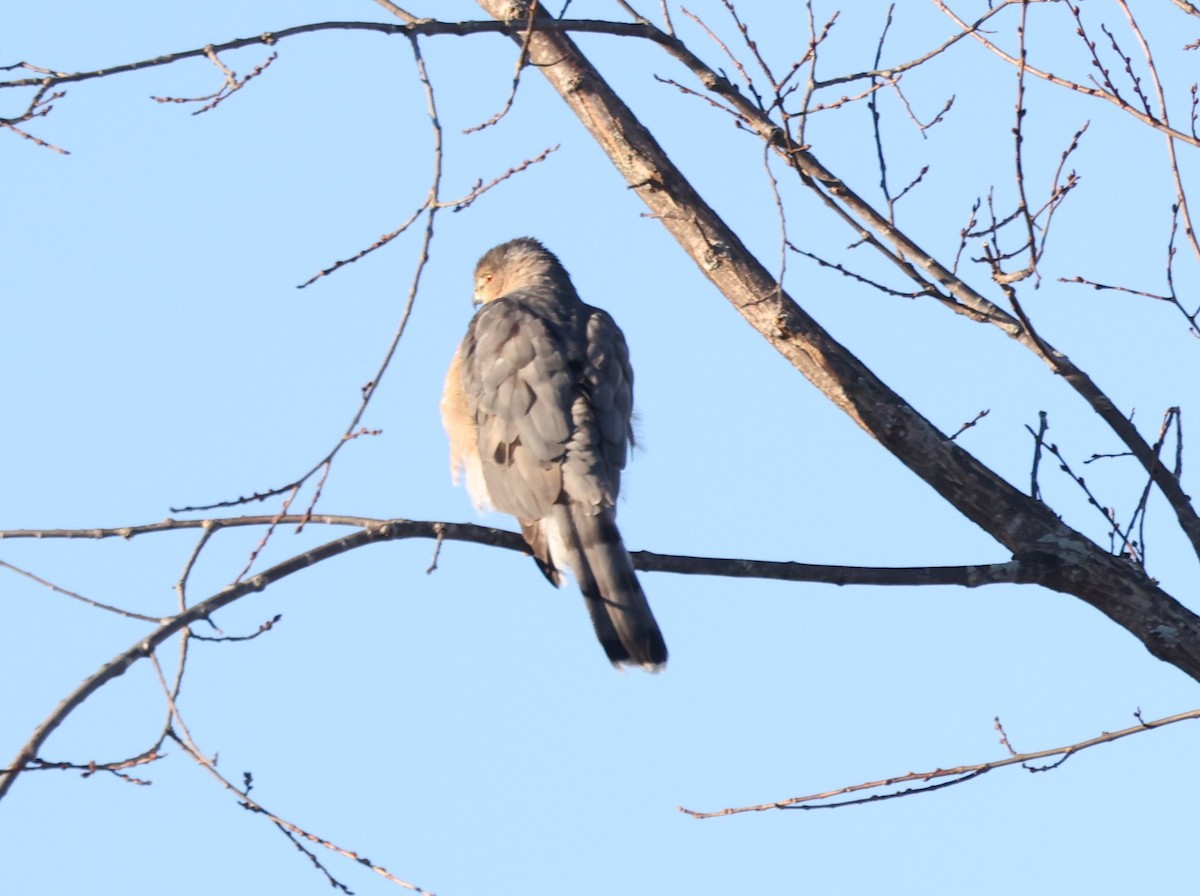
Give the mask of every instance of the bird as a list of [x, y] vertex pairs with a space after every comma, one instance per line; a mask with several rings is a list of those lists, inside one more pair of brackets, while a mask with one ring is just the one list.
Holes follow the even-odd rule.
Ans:
[[522, 236], [491, 248], [475, 267], [473, 301], [478, 307], [450, 363], [440, 409], [450, 444], [452, 478], [456, 483], [465, 476], [467, 490], [477, 508], [513, 514], [540, 570], [555, 587], [562, 583], [562, 569], [569, 570], [580, 587], [599, 642], [614, 667], [633, 666], [656, 672], [666, 667], [668, 650], [615, 522], [621, 474], [633, 441], [633, 373], [624, 334], [606, 311], [582, 302], [562, 262], [537, 239]]

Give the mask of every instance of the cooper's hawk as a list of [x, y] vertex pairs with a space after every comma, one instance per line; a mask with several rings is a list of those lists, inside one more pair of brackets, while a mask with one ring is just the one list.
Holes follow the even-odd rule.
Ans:
[[451, 446], [451, 464], [456, 480], [463, 470], [475, 506], [514, 514], [541, 570], [556, 586], [561, 580], [560, 568], [570, 569], [582, 590], [599, 641], [613, 665], [638, 665], [654, 671], [666, 664], [667, 650], [615, 523], [615, 504], [632, 434], [632, 373], [624, 336], [607, 312], [583, 303], [559, 259], [534, 239], [520, 238], [495, 247], [483, 256], [475, 268], [474, 301], [479, 306], [450, 366], [441, 407]]

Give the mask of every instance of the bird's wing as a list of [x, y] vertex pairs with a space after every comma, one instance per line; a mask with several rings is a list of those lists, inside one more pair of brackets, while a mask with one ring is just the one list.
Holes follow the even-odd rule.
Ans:
[[543, 319], [519, 302], [500, 299], [486, 304], [476, 313], [460, 348], [462, 390], [465, 407], [475, 422], [481, 471], [492, 507], [533, 522], [547, 516], [562, 494], [562, 463], [571, 434], [573, 379], [569, 366], [569, 346]]
[[633, 373], [624, 335], [608, 313], [599, 309], [592, 309], [587, 324], [587, 362], [585, 374], [598, 433], [597, 443], [605, 473], [611, 480], [614, 500], [619, 489], [619, 476], [626, 463], [628, 448], [635, 441], [632, 426], [633, 402]]

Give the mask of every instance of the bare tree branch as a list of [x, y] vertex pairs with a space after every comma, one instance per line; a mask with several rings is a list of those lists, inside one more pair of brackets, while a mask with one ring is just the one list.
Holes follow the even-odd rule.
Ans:
[[[1200, 139], [1171, 127], [1167, 122], [1155, 117], [1127, 102], [1116, 93], [1099, 87], [1089, 87], [1026, 64], [1025, 70], [1028, 74], [1081, 94], [1110, 102], [1143, 123], [1170, 136], [1195, 146], [1200, 146]], [[972, 29], [969, 34], [997, 56], [1014, 65], [1019, 65], [1018, 59], [1005, 51], [978, 31]], [[970, 27], [941, 0], [934, 0], [937, 6], [960, 27], [965, 30]], [[1004, 5], [1020, 4], [1024, 0], [1005, 0]]]
[[396, 876], [385, 868], [353, 850], [347, 849], [325, 838], [318, 836], [270, 811], [250, 795], [253, 785], [252, 775], [246, 771], [243, 776], [243, 785], [239, 787], [218, 770], [216, 761], [204, 753], [195, 742], [178, 708], [176, 700], [177, 692], [170, 687], [155, 653], [151, 651], [149, 655], [169, 708], [167, 736], [176, 743], [227, 791], [234, 794], [242, 808], [266, 818], [302, 853], [308, 857], [315, 868], [322, 873], [330, 885], [351, 896], [353, 892], [327, 869], [317, 856], [300, 841], [312, 843], [365, 867], [386, 880], [408, 890], [433, 896], [429, 891]]
[[[1060, 766], [1070, 757], [1089, 748], [1186, 720], [1200, 719], [1200, 708], [1148, 722], [1141, 721], [1140, 712], [1136, 714], [1139, 719], [1138, 725], [1113, 732], [1105, 732], [1093, 738], [1064, 746], [1028, 753], [1019, 753], [1012, 749], [997, 718], [996, 726], [1010, 755], [1002, 759], [917, 773], [912, 772], [817, 793], [762, 804], [733, 807], [712, 811], [699, 811], [677, 807], [683, 813], [695, 818], [703, 819], [780, 809], [826, 809], [874, 802], [925, 793], [964, 783], [996, 769], [1020, 764], [1032, 773], [1049, 771]], [[844, 800], [836, 799], [842, 796], [893, 787], [906, 784], [926, 785]], [[1049, 765], [1035, 766], [1029, 764], [1057, 757], [1057, 761]], [[937, 785], [927, 783], [942, 780]]]
[[[871, 567], [665, 554], [648, 551], [632, 552], [635, 567], [641, 571], [848, 585], [857, 584], [909, 586], [918, 585], [955, 585], [974, 587], [991, 584], [1037, 581], [1043, 570], [1034, 558], [996, 563], [940, 567]], [[340, 550], [327, 549], [326, 557], [379, 540], [434, 538], [437, 542], [456, 541], [473, 543], [528, 554], [528, 546], [518, 533], [474, 524], [320, 514], [246, 516], [196, 520], [167, 519], [157, 523], [108, 528], [25, 530], [0, 530], [0, 539], [127, 539], [150, 534], [201, 528], [205, 536], [189, 558], [189, 569], [202, 544], [222, 529], [304, 524], [353, 527], [378, 533], [366, 542], [356, 537], [334, 543], [343, 545]], [[136, 617], [157, 623], [168, 623], [175, 618]]]
[[162, 620], [158, 617], [154, 617], [126, 610], [98, 601], [52, 583], [26, 570], [0, 559], [0, 568], [7, 569], [39, 584], [55, 592], [86, 604], [94, 608], [99, 609], [129, 618], [158, 624]]
[[[87, 698], [141, 660], [149, 658], [160, 645], [195, 622], [207, 620], [220, 609], [324, 560], [368, 545], [409, 538], [432, 538], [441, 541], [465, 541], [527, 553], [528, 547], [518, 533], [467, 524], [403, 520], [385, 520], [308, 514], [304, 515], [246, 517], [212, 520], [165, 520], [159, 523], [106, 529], [56, 530], [11, 530], [0, 533], [0, 538], [131, 538], [138, 535], [184, 529], [203, 529], [205, 541], [222, 528], [278, 525], [304, 522], [359, 526], [358, 530], [291, 558], [220, 591], [160, 622], [158, 627], [94, 673], [60, 703], [38, 727], [7, 768], [0, 770], [0, 800], [21, 772], [46, 765], [37, 758], [49, 735]], [[639, 570], [841, 584], [914, 585], [961, 585], [969, 587], [1004, 583], [1037, 581], [1048, 572], [1037, 557], [1003, 563], [955, 567], [865, 568], [737, 559], [706, 558], [634, 552], [634, 564]]]

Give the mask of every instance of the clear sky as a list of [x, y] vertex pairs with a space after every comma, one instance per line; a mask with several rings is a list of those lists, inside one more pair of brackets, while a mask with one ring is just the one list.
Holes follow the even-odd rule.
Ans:
[[[766, 802], [905, 773], [1001, 758], [995, 716], [1019, 751], [1049, 748], [1196, 706], [1196, 684], [1079, 600], [1037, 588], [856, 588], [642, 574], [673, 656], [666, 674], [616, 673], [604, 661], [573, 583], [554, 592], [525, 556], [449, 542], [429, 575], [433, 544], [418, 540], [370, 546], [317, 565], [215, 617], [225, 635], [245, 635], [282, 613], [274, 630], [246, 643], [194, 644], [179, 708], [195, 740], [269, 809], [439, 895], [648, 893], [1040, 893], [1185, 891], [1195, 883], [1198, 726], [1187, 723], [1080, 754], [1047, 775], [1011, 768], [935, 794], [825, 812], [768, 812], [699, 822], [677, 812]], [[211, 112], [149, 99], [209, 95], [221, 77], [204, 59], [69, 86], [49, 117], [28, 126], [66, 157], [0, 131], [4, 216], [0, 389], [0, 529], [133, 525], [287, 483], [319, 460], [339, 439], [401, 318], [419, 246], [418, 230], [301, 291], [295, 286], [398, 226], [426, 198], [431, 170], [431, 129], [408, 41], [373, 33], [329, 31], [284, 40], [270, 69]], [[446, 366], [470, 316], [470, 270], [486, 248], [518, 235], [538, 236], [563, 259], [584, 298], [611, 311], [626, 333], [637, 375], [640, 445], [625, 476], [620, 524], [630, 550], [872, 566], [1000, 562], [1009, 557], [847, 419], [748, 328], [654, 220], [537, 72], [526, 72], [513, 111], [497, 126], [465, 136], [505, 104], [517, 48], [486, 35], [422, 40], [446, 137], [443, 196], [450, 199], [555, 145], [558, 151], [458, 214], [444, 211], [407, 333], [361, 425], [374, 430], [340, 452], [317, 511], [372, 517], [484, 522], [450, 478], [437, 407]], [[1055, 220], [1040, 289], [1020, 293], [1039, 331], [1089, 372], [1153, 439], [1165, 408], [1181, 404], [1190, 438], [1200, 345], [1166, 304], [1057, 283], [1074, 275], [1161, 292], [1173, 194], [1163, 139], [1107, 104], [1035, 83], [1027, 94], [1026, 179], [1038, 205], [1074, 132], [1091, 121], [1072, 166], [1083, 180]], [[166, 759], [137, 772], [151, 787], [63, 771], [24, 774], [0, 808], [0, 891], [13, 894], [324, 893], [327, 881], [264, 819], [247, 812], [173, 745]], [[1039, 410], [1049, 413], [1050, 436], [1105, 503], [1127, 518], [1143, 485], [1127, 459], [1082, 463], [1120, 448], [1073, 393], [1016, 342], [930, 304], [885, 295], [791, 254], [785, 283], [799, 302], [944, 432], [990, 410], [961, 443], [1009, 481], [1026, 488]], [[1012, 207], [1013, 69], [967, 40], [902, 82], [915, 114], [928, 121], [954, 95], [948, 119], [923, 138], [892, 91], [880, 95], [893, 194], [930, 163], [926, 180], [898, 205], [897, 220], [927, 249], [949, 262], [977, 196]], [[9, 4], [0, 9], [0, 62], [84, 71], [316, 21], [395, 21], [370, 1], [165, 5], [125, 0], [112, 4]], [[780, 225], [758, 143], [705, 103], [653, 80], [690, 76], [653, 45], [592, 34], [579, 43], [759, 258], [777, 267]], [[6, 762], [69, 690], [148, 631], [0, 569], [0, 762]], [[0, 558], [94, 599], [155, 616], [173, 613], [175, 584], [198, 536], [188, 531], [109, 541], [4, 541]], [[73, 714], [42, 750], [47, 761], [111, 760], [140, 752], [156, 739], [166, 709], [151, 666], [143, 661]], [[818, 158], [875, 202], [881, 194], [869, 113], [863, 103], [813, 116], [808, 137]], [[898, 279], [780, 170], [791, 242], [902, 289]], [[1162, 2], [1144, 13], [1178, 125], [1186, 127], [1199, 21]], [[885, 6], [847, 3], [820, 61], [824, 77], [870, 68]], [[1197, 594], [1197, 565], [1156, 497], [1146, 534], [1150, 571], [1185, 601]], [[1065, 7], [1032, 8], [1031, 61], [1085, 80], [1090, 70]], [[806, 15], [750, 0], [738, 6], [766, 57], [785, 69], [807, 46]], [[910, 60], [954, 32], [933, 3], [901, 3], [883, 57]], [[261, 531], [217, 534], [190, 578], [193, 600], [215, 593], [241, 570]], [[1104, 520], [1050, 463], [1041, 484], [1058, 514], [1106, 545]], [[261, 567], [344, 533], [315, 525], [272, 538]], [[358, 865], [321, 851], [329, 871], [360, 895], [396, 890]], [[679, 34], [713, 66], [732, 67], [699, 27], [675, 11]], [[1131, 52], [1136, 48], [1116, 4], [1089, 3], [1090, 24], [1108, 23]], [[1181, 244], [1175, 286], [1196, 305], [1197, 261]], [[447, 20], [481, 17], [473, 3], [442, 1], [411, 10]], [[689, 7], [734, 46], [738, 38], [717, 1]], [[271, 52], [258, 45], [223, 57], [241, 75]], [[621, 18], [616, 3], [574, 2], [570, 16]], [[1002, 302], [981, 266], [962, 261], [972, 285]], [[1, 91], [0, 115], [18, 114], [25, 96]], [[1007, 14], [993, 26], [1011, 48], [1016, 17]]]

